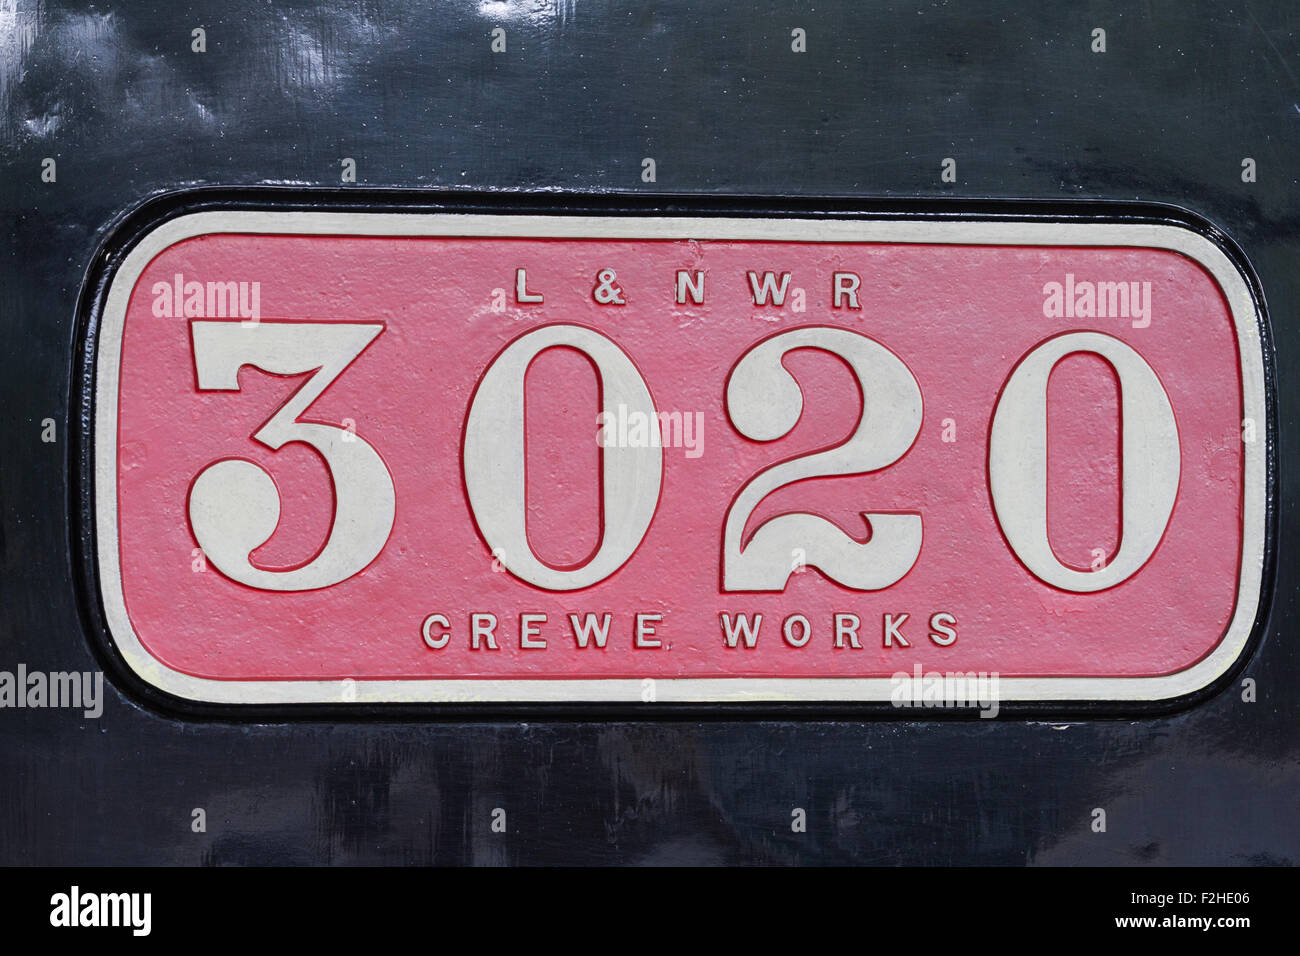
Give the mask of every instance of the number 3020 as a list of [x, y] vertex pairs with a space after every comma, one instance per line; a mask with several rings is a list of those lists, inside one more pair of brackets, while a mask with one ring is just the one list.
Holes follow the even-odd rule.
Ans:
[[[1138, 571], [1153, 554], [1168, 524], [1179, 484], [1180, 446], [1173, 410], [1155, 371], [1134, 349], [1111, 335], [1077, 330], [1042, 341], [1013, 368], [995, 404], [989, 438], [989, 484], [996, 517], [1010, 547], [1027, 570], [1050, 585], [1073, 592], [1094, 592], [1118, 585]], [[250, 554], [270, 537], [279, 522], [281, 502], [273, 480], [260, 466], [242, 458], [223, 459], [206, 466], [191, 486], [188, 511], [194, 533], [208, 560], [227, 577], [251, 587], [273, 591], [305, 591], [333, 586], [359, 573], [380, 554], [393, 528], [396, 503], [393, 479], [376, 448], [347, 428], [297, 420], [384, 330], [378, 323], [231, 322], [197, 321], [190, 326], [199, 390], [239, 390], [238, 371], [246, 364], [276, 375], [313, 375], [250, 437], [274, 451], [291, 442], [305, 443], [321, 454], [333, 481], [335, 509], [327, 542], [312, 561], [300, 567], [274, 571], [253, 565]], [[864, 474], [888, 467], [906, 455], [922, 425], [922, 392], [907, 365], [885, 346], [860, 332], [814, 325], [780, 333], [754, 344], [739, 360], [726, 382], [726, 409], [733, 428], [754, 442], [774, 442], [790, 434], [803, 413], [803, 394], [781, 361], [793, 349], [816, 349], [835, 354], [849, 366], [861, 390], [863, 410], [852, 435], [838, 445], [766, 468], [741, 488], [726, 516], [721, 544], [722, 584], [725, 591], [783, 591], [794, 553], [846, 588], [874, 592], [896, 583], [910, 571], [921, 553], [922, 515], [864, 512], [873, 529], [869, 541], [859, 543], [823, 516], [792, 512], [769, 519], [744, 543], [741, 537], [754, 508], [775, 489], [807, 478]], [[536, 328], [514, 339], [483, 373], [471, 403], [464, 438], [463, 472], [472, 514], [485, 541], [509, 572], [539, 589], [566, 591], [589, 587], [609, 577], [632, 557], [651, 524], [661, 489], [663, 463], [660, 443], [603, 449], [601, 482], [604, 520], [599, 546], [585, 563], [561, 570], [539, 561], [527, 543], [524, 459], [524, 379], [529, 365], [542, 351], [560, 346], [581, 351], [598, 371], [604, 411], [623, 406], [659, 427], [648, 385], [630, 358], [611, 338], [588, 328], [560, 323]], [[1083, 572], [1062, 564], [1049, 545], [1047, 527], [1047, 383], [1055, 363], [1073, 353], [1091, 353], [1111, 364], [1121, 384], [1122, 522], [1120, 549], [1103, 568]]]

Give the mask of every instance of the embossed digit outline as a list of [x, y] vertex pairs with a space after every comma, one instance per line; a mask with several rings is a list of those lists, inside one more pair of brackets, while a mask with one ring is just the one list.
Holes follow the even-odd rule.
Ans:
[[921, 389], [905, 363], [884, 345], [858, 332], [829, 326], [811, 326], [784, 332], [759, 342], [745, 353], [727, 378], [726, 411], [737, 431], [753, 441], [771, 442], [791, 433], [803, 411], [803, 395], [797, 383], [781, 361], [793, 349], [814, 348], [834, 354], [851, 366], [862, 393], [863, 410], [853, 434], [839, 445], [774, 465], [754, 476], [740, 491], [727, 513], [723, 539], [723, 591], [782, 591], [792, 571], [791, 555], [801, 548], [806, 562], [840, 584], [858, 591], [882, 590], [902, 579], [916, 563], [922, 543], [922, 520], [920, 514], [861, 512], [872, 528], [871, 540], [859, 543], [831, 521], [808, 512], [779, 515], [760, 525], [747, 543], [742, 543], [743, 530], [757, 505], [778, 488], [809, 478], [864, 474], [890, 466], [905, 456], [918, 436], [924, 415]]
[[[1135, 349], [1112, 335], [1093, 331], [1076, 331], [1048, 338], [1025, 355], [1010, 373], [995, 406], [990, 431], [988, 458], [989, 486], [995, 514], [1011, 551], [1032, 574], [1051, 586], [1078, 593], [1090, 593], [1117, 586], [1138, 572], [1151, 559], [1169, 524], [1176, 501], [1181, 473], [1181, 447], [1174, 410], [1156, 372]], [[1065, 356], [1077, 353], [1095, 354], [1110, 365], [1120, 382], [1121, 482], [1121, 533], [1118, 551], [1104, 568], [1083, 571], [1068, 567], [1057, 558], [1049, 543], [1047, 524], [1047, 384], [1053, 369]]]
[[333, 586], [359, 573], [379, 555], [390, 536], [395, 518], [395, 492], [392, 477], [380, 455], [364, 438], [340, 426], [297, 421], [306, 410], [383, 331], [382, 323], [231, 322], [196, 321], [191, 324], [192, 345], [199, 390], [239, 391], [238, 372], [246, 365], [277, 375], [299, 375], [314, 372], [253, 435], [252, 439], [275, 451], [292, 441], [309, 445], [323, 457], [333, 483], [335, 506], [330, 532], [323, 548], [307, 565], [287, 570], [268, 570], [251, 564], [250, 554], [270, 538], [279, 523], [281, 500], [273, 479], [262, 467], [246, 459], [228, 458], [210, 464], [198, 475], [190, 489], [188, 508], [191, 527], [207, 561], [232, 580], [265, 591], [305, 591]]
[[[462, 466], [471, 513], [486, 543], [503, 566], [517, 578], [545, 590], [566, 591], [588, 587], [612, 575], [629, 560], [645, 536], [658, 505], [663, 468], [656, 410], [647, 384], [629, 356], [609, 337], [583, 326], [560, 324], [537, 328], [516, 338], [495, 358], [482, 375], [472, 400], [466, 423]], [[644, 414], [653, 433], [647, 446], [604, 446], [602, 457], [603, 526], [598, 550], [578, 567], [559, 569], [545, 564], [536, 557], [527, 541], [524, 445], [524, 381], [527, 368], [542, 351], [563, 346], [580, 351], [592, 362], [600, 375], [602, 412], [610, 413], [621, 405], [633, 413]]]

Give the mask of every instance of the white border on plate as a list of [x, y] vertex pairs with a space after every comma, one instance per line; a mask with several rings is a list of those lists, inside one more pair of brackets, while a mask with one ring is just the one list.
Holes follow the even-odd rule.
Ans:
[[[343, 702], [343, 680], [219, 680], [192, 676], [170, 668], [147, 651], [135, 632], [125, 608], [118, 548], [116, 462], [119, 367], [126, 310], [132, 290], [149, 262], [170, 245], [196, 236], [221, 233], [325, 235], [740, 240], [1026, 246], [1130, 246], [1167, 249], [1192, 259], [1210, 272], [1226, 297], [1237, 334], [1245, 416], [1266, 423], [1263, 350], [1256, 306], [1243, 276], [1217, 245], [1185, 227], [1165, 224], [974, 221], [885, 221], [865, 219], [797, 219], [526, 215], [214, 211], [188, 214], [162, 224], [143, 237], [116, 271], [102, 312], [95, 373], [94, 497], [99, 581], [109, 630], [119, 651], [137, 676], [166, 693], [194, 701], [230, 704], [335, 703]], [[1227, 631], [1209, 654], [1190, 667], [1168, 675], [1139, 677], [1004, 677], [999, 680], [1000, 701], [1155, 701], [1182, 696], [1211, 684], [1234, 664], [1249, 639], [1260, 601], [1265, 540], [1266, 440], [1244, 443], [1243, 543], [1236, 606]], [[460, 679], [356, 679], [348, 689], [347, 702], [581, 703], [641, 701], [642, 679]], [[867, 678], [654, 678], [657, 702], [877, 702], [890, 700], [891, 677]]]

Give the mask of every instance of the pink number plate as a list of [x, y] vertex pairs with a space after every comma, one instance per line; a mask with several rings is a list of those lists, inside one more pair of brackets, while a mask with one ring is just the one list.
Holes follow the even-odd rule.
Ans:
[[1259, 608], [1265, 553], [1268, 423], [1260, 314], [1245, 276], [1219, 247], [1189, 227], [1149, 223], [213, 211], [178, 216], [147, 233], [117, 267], [101, 311], [94, 371], [94, 550], [106, 627], [121, 658], [144, 681], [177, 697], [212, 703], [885, 702], [912, 707], [954, 675], [992, 680], [999, 700], [1145, 702], [1180, 697], [1214, 683], [1243, 655]]

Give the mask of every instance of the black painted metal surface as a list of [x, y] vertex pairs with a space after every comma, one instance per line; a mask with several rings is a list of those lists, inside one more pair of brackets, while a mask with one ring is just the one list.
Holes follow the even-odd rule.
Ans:
[[[0, 669], [96, 670], [78, 601], [72, 525], [77, 301], [84, 277], [113, 223], [151, 196], [184, 187], [271, 184], [340, 187], [340, 158], [357, 160], [357, 186], [773, 197], [797, 209], [800, 197], [835, 196], [864, 201], [917, 198], [1124, 199], [1178, 204], [1212, 221], [1243, 249], [1263, 283], [1277, 356], [1277, 583], [1263, 633], [1242, 675], [1213, 697], [1177, 714], [1127, 719], [952, 721], [844, 720], [317, 720], [242, 722], [168, 716], [109, 684], [99, 720], [60, 710], [0, 710], [0, 863], [491, 863], [776, 862], [807, 863], [1256, 863], [1300, 860], [1300, 659], [1292, 615], [1300, 582], [1294, 551], [1300, 222], [1300, 7], [1279, 3], [1032, 4], [999, 16], [961, 4], [740, 4], [531, 2], [367, 3], [26, 4], [0, 1], [0, 188], [5, 251], [0, 270]], [[807, 30], [807, 53], [791, 52], [791, 29]], [[957, 182], [940, 182], [943, 158], [957, 159]], [[807, 833], [790, 831], [794, 807], [807, 809]], [[507, 810], [508, 833], [490, 831], [495, 807]], [[1256, 680], [1257, 701], [1243, 702], [1239, 678]], [[506, 29], [506, 52], [491, 52], [492, 28]], [[1095, 27], [1106, 29], [1106, 53], [1090, 51]], [[1095, 807], [1107, 809], [1107, 832], [1090, 828]], [[206, 30], [206, 53], [192, 52], [192, 29]], [[642, 181], [643, 158], [656, 159], [656, 182]], [[1244, 158], [1257, 161], [1257, 182], [1242, 181]], [[54, 419], [58, 441], [42, 442], [43, 420]], [[193, 832], [193, 809], [206, 810], [207, 831]], [[42, 181], [44, 158], [57, 161], [55, 182]]]

